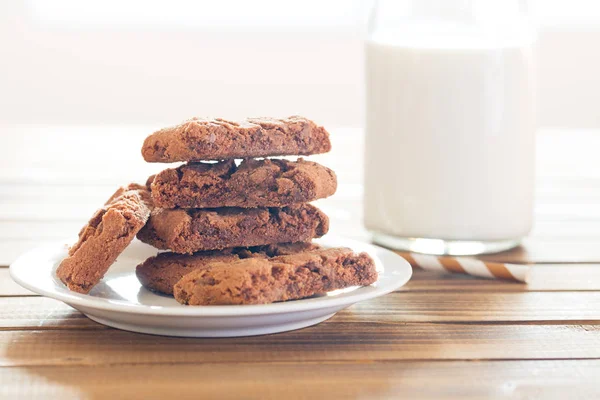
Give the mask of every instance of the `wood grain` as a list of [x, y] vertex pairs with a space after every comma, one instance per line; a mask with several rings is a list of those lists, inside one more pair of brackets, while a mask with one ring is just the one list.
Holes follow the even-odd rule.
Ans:
[[298, 363], [281, 359], [275, 363], [247, 365], [243, 363], [139, 366], [65, 367], [38, 367], [0, 368], [0, 394], [7, 398], [84, 398], [89, 399], [124, 398], [164, 399], [174, 397], [186, 399], [210, 398], [221, 399], [347, 399], [351, 398], [396, 399], [401, 398], [416, 399], [549, 398], [563, 399], [572, 398], [599, 398], [600, 362], [596, 360], [568, 361], [447, 362], [364, 362], [342, 363]]
[[[596, 323], [600, 321], [600, 292], [545, 292], [523, 293], [474, 293], [444, 292], [432, 294], [428, 292], [396, 292], [379, 298], [357, 304], [337, 316], [337, 322], [356, 323], [369, 323], [444, 322], [521, 323], [538, 322], [559, 324], [568, 323]], [[8, 297], [1, 299], [2, 305], [0, 309], [0, 329], [62, 329], [64, 321], [68, 321], [67, 330], [74, 326], [89, 325], [85, 318], [70, 307], [58, 301], [40, 297]]]
[[600, 325], [499, 325], [446, 323], [442, 324], [366, 321], [344, 313], [317, 326], [270, 336], [222, 339], [174, 338], [140, 334], [105, 328], [82, 330], [75, 327], [67, 320], [68, 329], [59, 330], [0, 331], [0, 367], [29, 366], [63, 366], [142, 365], [162, 363], [184, 364], [197, 363], [247, 363], [288, 361], [303, 362], [339, 362], [343, 361], [364, 362], [399, 360], [512, 360], [535, 359], [581, 359], [600, 358]]

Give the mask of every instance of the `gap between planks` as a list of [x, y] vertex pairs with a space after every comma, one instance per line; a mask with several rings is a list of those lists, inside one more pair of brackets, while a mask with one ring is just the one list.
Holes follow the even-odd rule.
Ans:
[[[600, 323], [600, 319], [596, 320], [567, 320], [563, 321], [555, 320], [523, 321], [461, 321], [445, 320], [423, 322], [419, 321], [398, 321], [398, 323], [392, 323], [368, 322], [373, 326], [379, 327], [394, 326], [403, 326], [428, 324], [437, 325], [452, 325], [495, 326], [558, 326], [566, 328], [573, 327], [581, 328], [591, 330], [598, 330]], [[36, 327], [0, 327], [0, 332], [36, 332], [59, 331], [83, 331], [106, 330], [118, 330], [118, 329], [96, 323], [82, 314], [80, 323], [73, 325], [66, 324], [62, 325], [52, 325]], [[130, 332], [133, 334], [139, 334], [135, 332]], [[151, 334], [141, 334], [145, 336]]]
[[63, 365], [45, 364], [10, 365], [0, 365], [0, 370], [4, 369], [27, 368], [55, 368], [59, 369], [64, 368], [101, 368], [107, 366], [114, 368], [123, 367], [138, 367], [142, 368], [147, 367], [188, 366], [192, 367], [209, 366], [225, 367], [238, 366], [255, 368], [257, 366], [278, 366], [285, 367], [302, 365], [303, 366], [329, 365], [333, 366], [352, 365], [363, 365], [407, 363], [416, 363], [429, 362], [437, 364], [452, 363], [460, 362], [463, 363], [497, 363], [499, 364], [511, 362], [555, 362], [568, 361], [577, 362], [596, 361], [600, 362], [600, 357], [582, 357], [580, 358], [474, 358], [470, 359], [462, 358], [453, 358], [439, 359], [431, 358], [375, 359], [366, 358], [362, 359], [324, 360], [296, 360], [254, 361], [250, 360], [240, 361], [181, 362], [183, 361], [171, 362], [143, 362], [135, 361], [124, 363], [90, 364], [67, 364]]

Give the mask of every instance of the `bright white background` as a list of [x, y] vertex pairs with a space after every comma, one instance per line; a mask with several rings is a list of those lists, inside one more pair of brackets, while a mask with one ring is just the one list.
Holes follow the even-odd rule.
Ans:
[[[363, 44], [366, 16], [371, 3], [364, 0], [312, 0], [292, 1], [270, 0], [154, 1], [0, 0], [0, 123], [17, 124], [150, 124], [173, 123], [194, 115], [237, 117], [257, 115], [286, 116], [292, 114], [303, 114], [325, 125], [361, 126], [363, 118]], [[538, 47], [539, 122], [542, 127], [600, 128], [600, 2], [593, 0], [533, 0], [533, 9], [540, 26]]]

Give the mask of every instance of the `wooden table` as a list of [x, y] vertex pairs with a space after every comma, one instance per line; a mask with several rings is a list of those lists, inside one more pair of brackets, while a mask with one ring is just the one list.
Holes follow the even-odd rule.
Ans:
[[[138, 152], [142, 138], [154, 127], [70, 127], [2, 126], [3, 158], [0, 162], [0, 398], [119, 398], [165, 398], [169, 396], [201, 398], [419, 398], [546, 397], [567, 398], [600, 396], [600, 191], [600, 132], [542, 131], [538, 136], [538, 179], [535, 229], [521, 248], [486, 258], [519, 263], [534, 263], [531, 284], [525, 285], [415, 270], [414, 278], [401, 290], [378, 299], [361, 303], [312, 328], [268, 336], [230, 339], [193, 339], [162, 337], [125, 332], [98, 325], [62, 303], [36, 296], [11, 282], [6, 268], [19, 253], [33, 246], [75, 235], [79, 227], [116, 186], [131, 180], [141, 180], [163, 166], [144, 164]], [[332, 219], [332, 231], [367, 239], [360, 223], [361, 175], [361, 134], [356, 129], [333, 129], [334, 152], [314, 158], [337, 170], [341, 184], [337, 195], [319, 203]]]

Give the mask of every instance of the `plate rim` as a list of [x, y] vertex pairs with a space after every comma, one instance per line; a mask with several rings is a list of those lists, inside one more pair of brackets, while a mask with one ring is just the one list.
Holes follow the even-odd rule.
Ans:
[[21, 264], [38, 252], [49, 251], [56, 251], [58, 246], [64, 247], [66, 242], [62, 241], [34, 248], [20, 255], [9, 267], [9, 272], [12, 279], [21, 286], [39, 295], [61, 301], [75, 308], [79, 307], [93, 309], [116, 312], [151, 316], [194, 317], [238, 317], [303, 312], [319, 309], [347, 306], [363, 301], [382, 296], [394, 291], [406, 284], [412, 278], [412, 269], [409, 263], [401, 256], [388, 249], [376, 245], [337, 235], [326, 235], [320, 241], [333, 242], [338, 242], [338, 246], [355, 248], [372, 253], [381, 259], [378, 253], [391, 257], [397, 262], [393, 270], [400, 270], [401, 274], [390, 274], [390, 276], [398, 275], [397, 281], [391, 283], [384, 288], [373, 286], [362, 287], [340, 296], [301, 299], [290, 302], [281, 302], [268, 304], [250, 305], [232, 305], [190, 306], [178, 308], [137, 304], [128, 304], [117, 300], [101, 299], [89, 295], [63, 290], [47, 290], [24, 280], [18, 275]]

